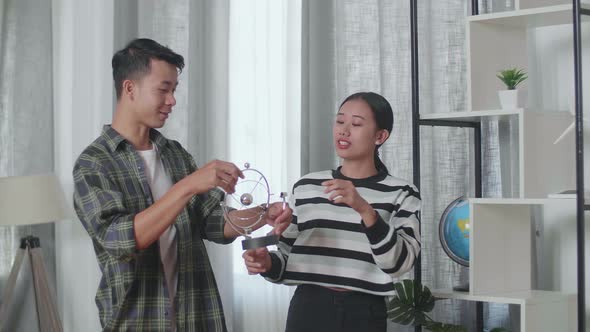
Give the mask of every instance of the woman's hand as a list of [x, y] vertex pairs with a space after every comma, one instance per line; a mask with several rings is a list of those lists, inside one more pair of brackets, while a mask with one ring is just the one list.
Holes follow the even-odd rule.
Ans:
[[322, 182], [322, 184], [325, 188], [324, 193], [330, 194], [328, 199], [335, 203], [339, 203], [347, 205], [359, 213], [366, 226], [369, 227], [373, 225], [377, 219], [376, 212], [370, 204], [360, 195], [351, 181], [339, 179], [335, 179], [326, 181]]
[[360, 213], [364, 212], [369, 209], [372, 209], [368, 202], [363, 198], [359, 194], [354, 185], [351, 181], [338, 179], [334, 179], [332, 180], [324, 181], [321, 185], [325, 187], [324, 193], [330, 194], [329, 199], [335, 203], [340, 203], [348, 205], [356, 211]]
[[263, 247], [264, 248], [251, 249], [244, 252], [242, 256], [249, 274], [252, 275], [266, 272], [270, 270], [272, 263], [270, 255], [267, 248]]
[[280, 202], [276, 202], [271, 204], [268, 208], [264, 216], [266, 224], [273, 226], [273, 230], [272, 233], [280, 236], [285, 229], [290, 225], [292, 218], [292, 209], [285, 203]]

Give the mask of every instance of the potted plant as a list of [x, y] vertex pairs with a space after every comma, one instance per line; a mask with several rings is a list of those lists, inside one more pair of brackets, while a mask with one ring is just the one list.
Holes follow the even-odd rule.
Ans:
[[[519, 94], [516, 88], [518, 85], [528, 78], [526, 72], [522, 69], [514, 68], [502, 70], [496, 75], [505, 85], [507, 89], [499, 91], [499, 95], [500, 103], [503, 109], [514, 109], [519, 107]], [[522, 95], [520, 97], [522, 100]]]
[[[396, 291], [396, 295], [388, 302], [387, 309], [387, 316], [394, 322], [403, 325], [411, 325], [416, 326], [421, 325], [424, 329], [435, 332], [467, 332], [466, 328], [460, 325], [446, 324], [435, 321], [426, 314], [434, 309], [435, 301], [443, 299], [435, 298], [427, 287], [418, 283], [410, 279], [406, 279], [394, 284]], [[508, 332], [503, 328], [494, 328], [489, 332]]]

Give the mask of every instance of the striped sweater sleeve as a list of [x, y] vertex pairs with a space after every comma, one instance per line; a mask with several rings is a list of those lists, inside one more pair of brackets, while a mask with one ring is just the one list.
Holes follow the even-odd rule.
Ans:
[[295, 200], [293, 192], [289, 198], [289, 204], [293, 209], [292, 219], [291, 223], [281, 235], [279, 242], [277, 245], [278, 250], [270, 252], [272, 263], [271, 268], [268, 272], [260, 274], [267, 280], [271, 282], [278, 282], [282, 281], [289, 255], [296, 239], [299, 234], [297, 222], [298, 219], [295, 207]]
[[378, 218], [375, 224], [370, 227], [366, 227], [363, 221], [362, 224], [369, 242], [373, 257], [376, 264], [381, 270], [393, 277], [397, 277], [410, 271], [421, 250], [420, 236], [419, 231], [421, 201], [419, 192], [414, 186], [406, 185], [398, 197], [395, 203], [399, 207], [395, 213], [392, 213], [390, 218], [386, 221], [377, 213]]

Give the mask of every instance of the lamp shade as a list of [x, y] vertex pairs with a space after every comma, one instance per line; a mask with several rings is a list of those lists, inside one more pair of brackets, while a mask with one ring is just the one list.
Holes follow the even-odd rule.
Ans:
[[55, 175], [52, 174], [48, 175], [19, 176], [9, 177], [0, 177], [0, 225], [28, 225], [52, 222], [66, 218], [66, 213], [64, 195], [59, 182]]

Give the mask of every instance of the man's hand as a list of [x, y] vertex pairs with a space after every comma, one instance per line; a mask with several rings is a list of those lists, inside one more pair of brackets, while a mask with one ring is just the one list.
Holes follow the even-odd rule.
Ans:
[[285, 229], [290, 225], [292, 218], [292, 209], [288, 205], [281, 202], [277, 202], [271, 204], [267, 210], [264, 217], [267, 224], [273, 226], [273, 230], [272, 233], [280, 236]]
[[249, 274], [252, 275], [266, 272], [270, 270], [272, 263], [270, 255], [267, 248], [263, 247], [264, 248], [252, 249], [248, 250], [244, 252], [242, 256]]
[[232, 163], [218, 160], [214, 160], [209, 162], [201, 168], [185, 178], [189, 185], [193, 194], [199, 194], [204, 193], [217, 187], [221, 187], [226, 193], [231, 194], [235, 192], [235, 188], [238, 178], [244, 178], [244, 176], [239, 168]]

